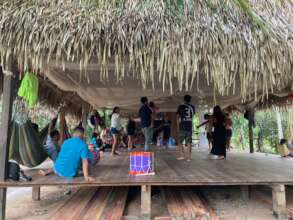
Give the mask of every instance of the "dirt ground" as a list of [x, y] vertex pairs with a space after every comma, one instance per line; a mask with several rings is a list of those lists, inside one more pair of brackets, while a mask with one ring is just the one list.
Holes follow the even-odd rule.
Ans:
[[[261, 203], [252, 198], [247, 202], [242, 199], [239, 187], [203, 187], [194, 189], [196, 190], [200, 190], [208, 201], [211, 206], [215, 209], [220, 219], [227, 220], [272, 220], [276, 219], [273, 215], [271, 208], [268, 204]], [[8, 220], [41, 220], [50, 219], [50, 217], [58, 207], [71, 196], [66, 194], [68, 188], [54, 187], [43, 187], [41, 190], [41, 201], [35, 202], [31, 200], [31, 188], [23, 188], [9, 189], [7, 196], [7, 211], [6, 215]], [[132, 187], [129, 193], [127, 204], [124, 215], [125, 215], [125, 220], [135, 220], [139, 219], [140, 205], [140, 189], [137, 187]], [[159, 189], [154, 188], [152, 194], [152, 217], [161, 216], [168, 216], [168, 210], [161, 196]], [[79, 188], [71, 188], [73, 194]]]

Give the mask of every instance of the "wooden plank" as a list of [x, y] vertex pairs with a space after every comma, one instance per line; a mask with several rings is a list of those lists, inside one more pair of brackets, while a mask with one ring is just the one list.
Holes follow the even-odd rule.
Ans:
[[[7, 173], [8, 152], [11, 124], [11, 116], [13, 100], [13, 89], [14, 84], [13, 81], [13, 76], [11, 75], [4, 74], [3, 85], [2, 109], [1, 119], [0, 138], [0, 153], [1, 151], [0, 158], [0, 181], [5, 181], [6, 171]], [[5, 220], [6, 200], [6, 189], [1, 188], [3, 189], [0, 189], [0, 218], [1, 220]], [[10, 62], [8, 67], [10, 71], [12, 67], [11, 63]]]
[[39, 186], [35, 187], [32, 187], [32, 200], [35, 201], [39, 201], [40, 199], [40, 191], [41, 193], [40, 188], [42, 187], [37, 187]]
[[104, 209], [105, 208], [110, 195], [113, 189], [112, 187], [100, 187], [96, 194], [94, 195], [93, 199], [90, 204], [90, 205], [87, 210], [83, 213], [81, 220], [90, 220], [101, 219], [101, 216]]
[[116, 157], [112, 157], [106, 153], [91, 174], [96, 179], [92, 182], [85, 182], [83, 177], [78, 177], [69, 181], [53, 174], [48, 176], [37, 176], [37, 170], [27, 171], [27, 174], [33, 177], [33, 181], [27, 182], [0, 181], [0, 188], [10, 186], [22, 187], [64, 185], [87, 186], [130, 186], [153, 185], [163, 186], [170, 185], [180, 186], [203, 185], [262, 185], [281, 184], [288, 185], [293, 184], [293, 178], [292, 174], [293, 166], [292, 159], [283, 159], [278, 156], [268, 155], [256, 153], [255, 154], [241, 153], [231, 153], [230, 151], [226, 160], [215, 161], [207, 159], [207, 152], [197, 151], [193, 151], [193, 159], [190, 163], [176, 160], [177, 152], [163, 151], [165, 152], [156, 152], [155, 156], [156, 160], [156, 175], [150, 176], [141, 176], [137, 177], [128, 175], [129, 167], [129, 158], [127, 153], [123, 153]]
[[128, 193], [128, 187], [118, 187], [120, 188], [104, 187], [97, 188], [91, 187], [93, 188], [85, 188], [80, 190], [72, 196], [69, 200], [65, 201], [63, 205], [59, 207], [55, 213], [50, 219], [69, 219], [92, 220], [106, 219], [109, 220], [117, 220], [122, 219]]
[[144, 219], [150, 219], [151, 215], [151, 186], [149, 185], [142, 185], [141, 188], [141, 214]]
[[207, 209], [206, 204], [208, 203], [202, 201], [200, 197], [190, 189], [180, 189], [173, 187], [161, 187], [161, 191], [164, 199], [166, 201], [169, 212], [172, 219], [211, 219], [213, 220], [218, 218], [212, 218], [210, 214], [211, 210]]
[[87, 188], [81, 189], [71, 197], [71, 199], [67, 201], [61, 206], [60, 207], [52, 217], [51, 219], [53, 220], [64, 219], [80, 219], [81, 217], [81, 213], [91, 204], [90, 202], [95, 195], [97, 191], [97, 189], [93, 187], [91, 188]]
[[122, 219], [125, 207], [128, 194], [128, 187], [116, 187], [112, 192], [110, 196], [104, 209], [100, 219], [114, 220], [118, 220]]
[[287, 219], [286, 202], [286, 197], [285, 186], [283, 185], [279, 185], [279, 184], [277, 185], [272, 185], [272, 192], [273, 208], [274, 214], [276, 214], [279, 220]]
[[203, 194], [200, 192], [197, 193], [200, 199], [205, 207], [209, 214], [209, 218], [210, 216], [209, 220], [219, 220], [219, 218], [215, 210], [210, 204]]

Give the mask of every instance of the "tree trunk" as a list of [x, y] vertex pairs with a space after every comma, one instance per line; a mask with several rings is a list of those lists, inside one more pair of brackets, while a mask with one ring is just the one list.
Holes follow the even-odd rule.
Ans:
[[274, 110], [275, 110], [277, 123], [278, 129], [278, 134], [279, 140], [283, 139], [284, 137], [282, 126], [282, 121], [280, 112], [278, 107], [275, 107]]
[[252, 123], [249, 123], [249, 139], [250, 153], [254, 153], [254, 149], [253, 136], [253, 127]]

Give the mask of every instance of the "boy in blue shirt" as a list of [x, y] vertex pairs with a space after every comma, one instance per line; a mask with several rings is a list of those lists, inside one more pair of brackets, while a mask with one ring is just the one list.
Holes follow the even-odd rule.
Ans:
[[82, 164], [82, 169], [85, 181], [92, 181], [95, 179], [89, 176], [89, 164], [88, 160], [89, 154], [88, 147], [84, 140], [84, 129], [81, 127], [76, 127], [74, 131], [73, 137], [65, 141], [61, 147], [61, 150], [54, 165], [55, 172], [60, 176], [67, 178], [71, 178], [77, 176]]

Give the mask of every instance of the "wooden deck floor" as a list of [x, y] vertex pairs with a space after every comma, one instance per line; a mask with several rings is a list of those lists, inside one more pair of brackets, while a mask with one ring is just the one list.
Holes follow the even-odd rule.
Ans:
[[104, 156], [97, 166], [92, 175], [95, 177], [95, 182], [85, 183], [82, 177], [74, 178], [74, 180], [69, 181], [59, 177], [54, 174], [44, 177], [37, 175], [37, 170], [32, 170], [33, 181], [29, 182], [11, 182], [13, 181], [0, 182], [0, 187], [10, 187], [64, 185], [95, 186], [120, 186], [143, 185], [211, 185], [257, 185], [278, 184], [293, 185], [293, 159], [283, 159], [278, 156], [261, 154], [259, 153], [252, 154], [244, 153], [229, 153], [226, 160], [214, 160], [208, 159], [208, 152], [199, 151], [193, 150], [193, 162], [179, 161], [176, 160], [177, 152], [164, 151], [156, 152], [155, 157], [156, 162], [155, 167], [156, 176], [141, 176], [137, 177], [129, 176], [129, 158], [127, 153], [119, 156], [111, 157], [109, 154]]

